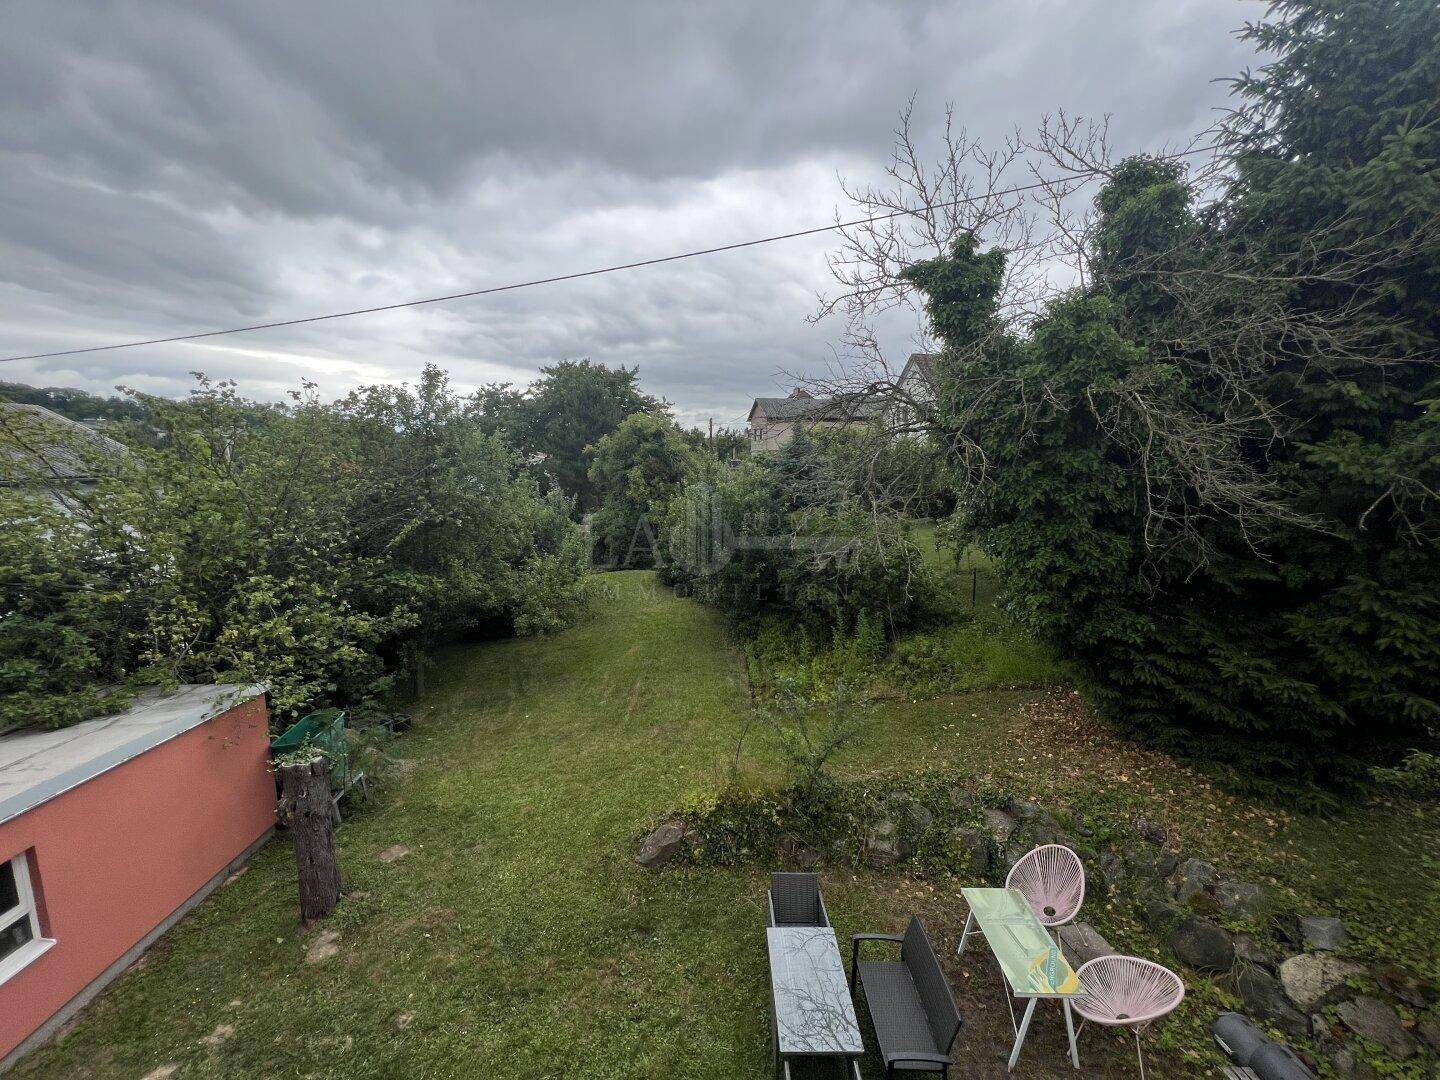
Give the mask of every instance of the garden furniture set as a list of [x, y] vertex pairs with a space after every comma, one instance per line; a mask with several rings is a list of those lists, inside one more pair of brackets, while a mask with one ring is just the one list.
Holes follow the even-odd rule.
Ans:
[[[865, 1053], [853, 994], [863, 989], [887, 1079], [902, 1071], [949, 1075], [952, 1048], [963, 1023], [948, 982], [920, 919], [913, 916], [904, 934], [853, 934], [849, 980], [816, 876], [812, 873], [775, 873], [769, 890], [767, 937], [771, 976], [771, 1014], [775, 1070], [789, 1080], [791, 1062], [828, 1057], [860, 1080], [859, 1060]], [[1084, 900], [1085, 876], [1079, 857], [1065, 846], [1039, 846], [1017, 862], [1001, 888], [962, 888], [970, 910], [956, 951], [963, 953], [970, 938], [982, 935], [1003, 975], [1016, 1038], [1007, 1065], [1014, 1070], [1040, 999], [1061, 1001], [1073, 1067], [1079, 1068], [1078, 1037], [1087, 1022], [1134, 1031], [1141, 1078], [1145, 1075], [1139, 1030], [1177, 1008], [1185, 993], [1181, 980], [1166, 968], [1135, 956], [1101, 956], [1073, 969], [1062, 953], [1055, 929], [1075, 919]], [[860, 960], [862, 944], [882, 942], [899, 946], [897, 960]], [[1022, 1018], [1016, 1019], [1013, 999], [1027, 1000]], [[1072, 1014], [1082, 1017], [1077, 1030]]]

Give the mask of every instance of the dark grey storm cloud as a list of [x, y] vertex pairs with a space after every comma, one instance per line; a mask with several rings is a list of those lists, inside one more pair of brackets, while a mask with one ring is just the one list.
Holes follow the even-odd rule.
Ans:
[[[304, 315], [492, 285], [822, 224], [842, 201], [836, 175], [869, 180], [884, 166], [898, 109], [915, 93], [918, 117], [937, 121], [947, 100], [971, 133], [992, 141], [1058, 107], [1092, 116], [1109, 113], [1121, 149], [1154, 149], [1208, 127], [1227, 90], [1215, 81], [1254, 61], [1230, 31], [1259, 9], [1227, 0], [1001, 0], [798, 3], [410, 2], [26, 2], [0, 6], [0, 352], [11, 355]], [[101, 389], [121, 383], [165, 393], [183, 393], [190, 369], [238, 379], [255, 396], [275, 396], [307, 376], [336, 394], [362, 381], [411, 378], [427, 360], [448, 368], [459, 385], [529, 380], [543, 363], [580, 356], [640, 366], [645, 385], [673, 400], [684, 419], [736, 417], [754, 394], [775, 391], [776, 373], [824, 366], [837, 328], [805, 323], [827, 281], [824, 237], [531, 291], [200, 343], [6, 365], [0, 377]]]

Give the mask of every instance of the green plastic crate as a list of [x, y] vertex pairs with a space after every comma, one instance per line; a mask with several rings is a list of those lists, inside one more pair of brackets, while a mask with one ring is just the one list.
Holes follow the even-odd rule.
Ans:
[[348, 785], [350, 768], [348, 744], [345, 733], [346, 711], [339, 709], [331, 708], [316, 711], [303, 717], [270, 744], [272, 755], [282, 754], [308, 744], [314, 745], [323, 752], [330, 764], [332, 786], [342, 790]]

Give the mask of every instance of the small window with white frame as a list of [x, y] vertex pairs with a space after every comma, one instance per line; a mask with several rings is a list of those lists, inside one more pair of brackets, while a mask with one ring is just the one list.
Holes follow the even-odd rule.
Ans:
[[22, 853], [0, 864], [0, 984], [7, 980], [47, 950], [54, 942], [43, 937], [26, 853]]

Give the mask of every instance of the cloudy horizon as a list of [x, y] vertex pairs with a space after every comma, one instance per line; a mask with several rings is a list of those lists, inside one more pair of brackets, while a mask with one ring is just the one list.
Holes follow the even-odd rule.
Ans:
[[[948, 101], [971, 135], [990, 143], [1056, 109], [1110, 120], [1121, 152], [1175, 147], [1210, 125], [1229, 98], [1223, 81], [1257, 60], [1232, 31], [1263, 9], [1237, 0], [1130, 2], [825, 3], [813, 6], [341, 4], [26, 3], [0, 13], [0, 355], [78, 348], [391, 303], [656, 257], [825, 224], [850, 209], [836, 179], [877, 180], [890, 154], [898, 112], [913, 94], [921, 135], [933, 140]], [[426, 362], [441, 365], [461, 391], [492, 382], [529, 383], [542, 365], [578, 358], [639, 368], [643, 388], [671, 400], [682, 423], [741, 424], [751, 397], [784, 392], [783, 372], [821, 371], [830, 359], [841, 327], [806, 321], [831, 283], [824, 259], [837, 240], [829, 234], [583, 280], [411, 309], [193, 342], [0, 365], [0, 379], [108, 392], [118, 383], [169, 396], [186, 392], [193, 369], [236, 380], [247, 395], [273, 399], [310, 378], [330, 397], [367, 382], [413, 380]], [[886, 347], [903, 355], [910, 328], [896, 319]]]

